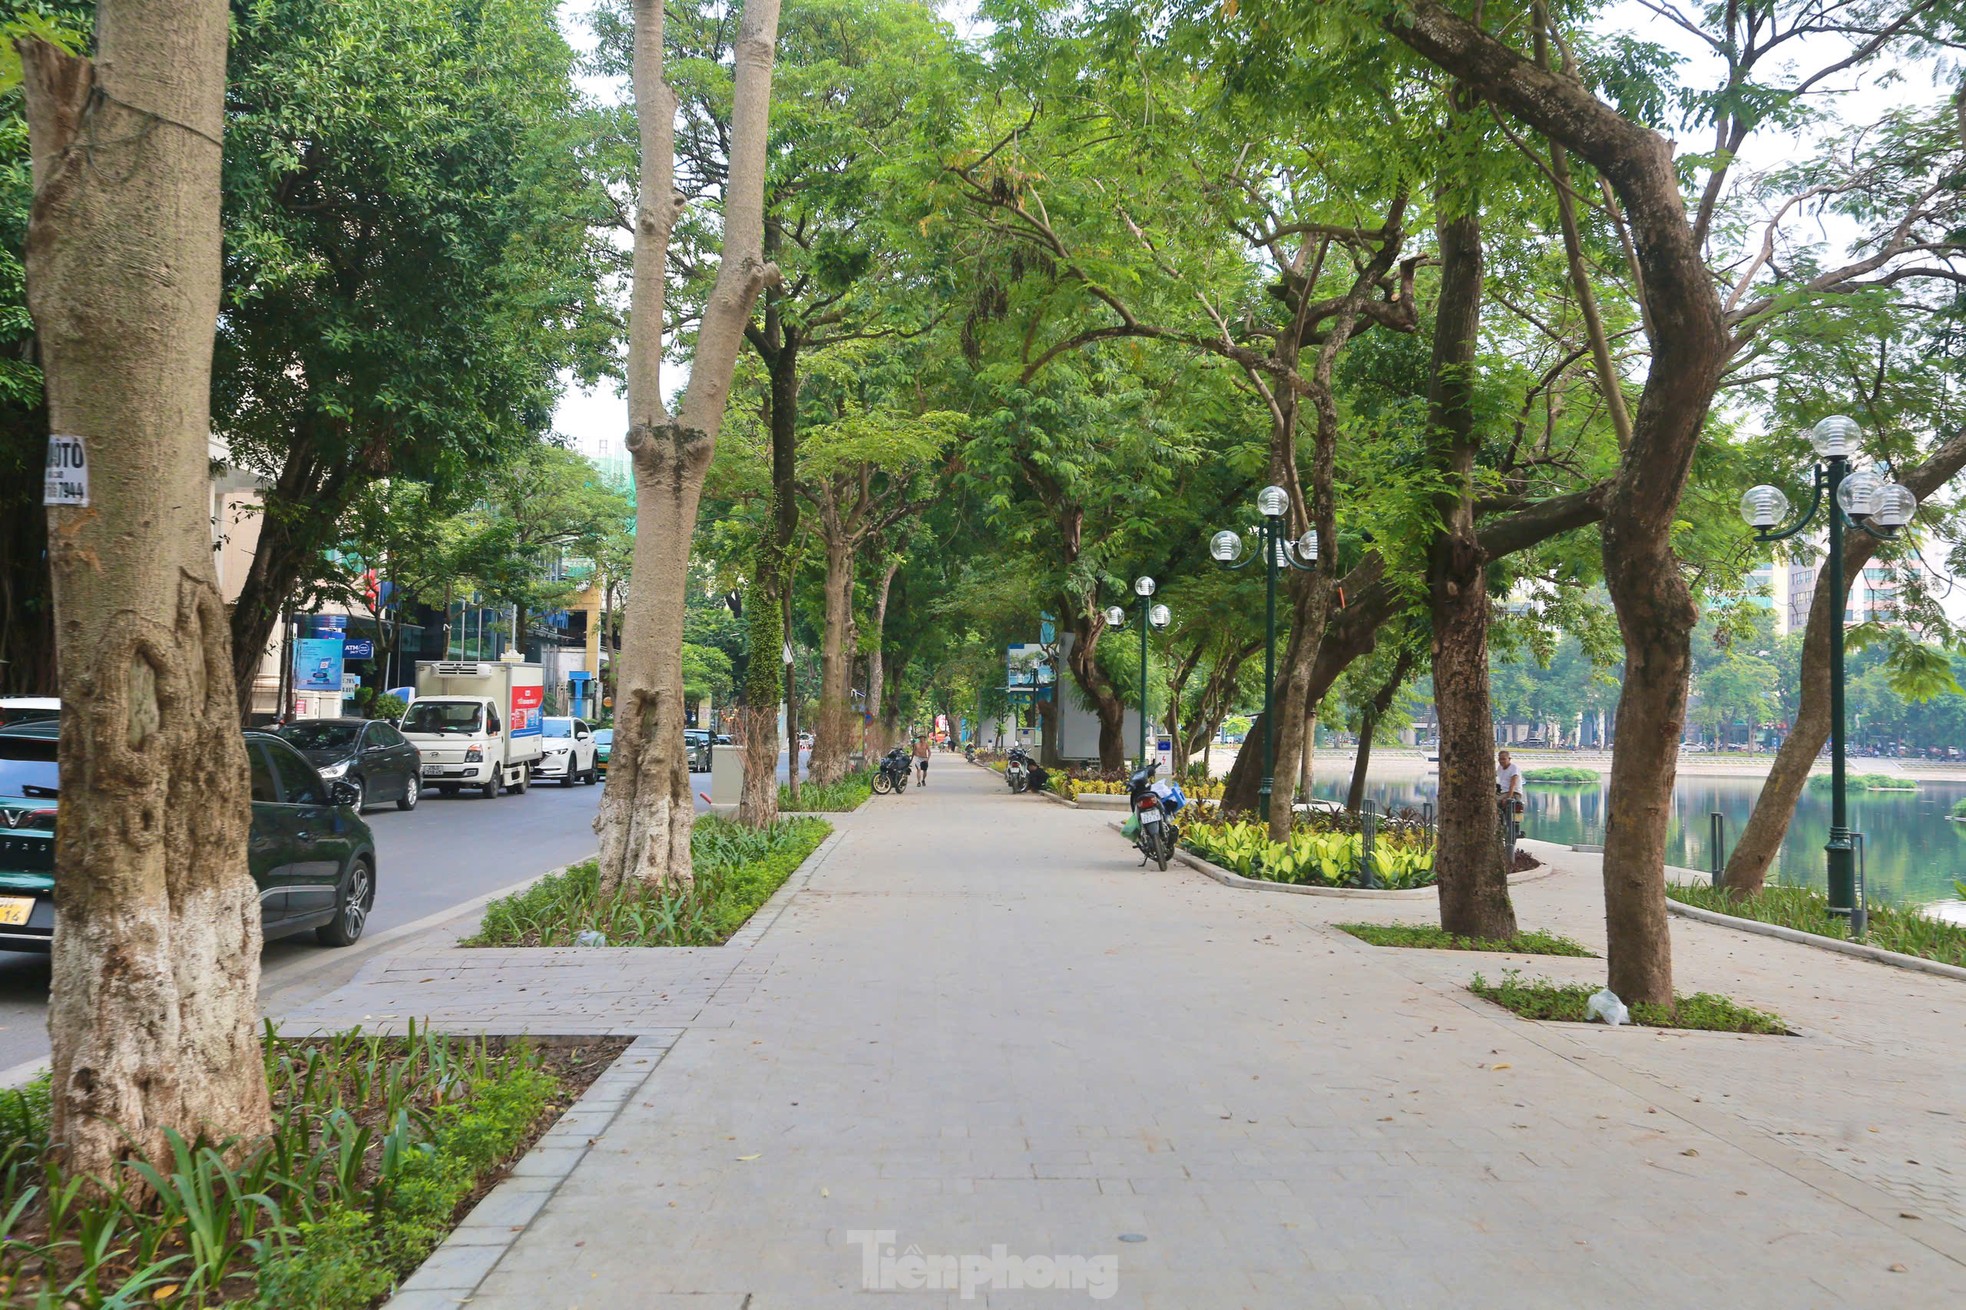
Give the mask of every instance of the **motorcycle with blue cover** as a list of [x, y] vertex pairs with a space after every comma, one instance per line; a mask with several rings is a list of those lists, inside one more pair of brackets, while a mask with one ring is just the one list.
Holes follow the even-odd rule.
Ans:
[[1160, 766], [1157, 758], [1136, 770], [1129, 778], [1129, 816], [1122, 826], [1122, 833], [1132, 839], [1137, 849], [1142, 852], [1142, 868], [1150, 858], [1164, 872], [1179, 840], [1179, 829], [1173, 819], [1186, 806], [1186, 799], [1177, 782], [1165, 779], [1156, 781], [1154, 777]]

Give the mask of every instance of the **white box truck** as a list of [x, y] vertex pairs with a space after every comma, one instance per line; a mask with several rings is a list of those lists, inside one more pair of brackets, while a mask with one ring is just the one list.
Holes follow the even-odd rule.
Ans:
[[419, 749], [423, 786], [452, 796], [461, 788], [475, 788], [489, 799], [504, 790], [523, 794], [529, 782], [531, 765], [542, 756], [543, 679], [541, 666], [509, 658], [496, 661], [442, 661], [422, 664], [417, 670], [416, 691], [400, 722], [401, 733]]

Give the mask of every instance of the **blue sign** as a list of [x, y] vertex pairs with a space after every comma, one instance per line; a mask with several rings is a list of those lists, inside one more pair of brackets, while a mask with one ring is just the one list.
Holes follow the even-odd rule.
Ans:
[[347, 661], [365, 661], [374, 659], [375, 652], [373, 640], [366, 638], [345, 638], [342, 642], [343, 658]]
[[342, 691], [343, 643], [339, 637], [310, 637], [294, 641], [293, 680], [295, 689], [302, 691]]

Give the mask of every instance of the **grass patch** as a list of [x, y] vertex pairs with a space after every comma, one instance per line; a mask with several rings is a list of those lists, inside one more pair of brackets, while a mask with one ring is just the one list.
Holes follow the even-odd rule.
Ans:
[[[1837, 939], [1848, 939], [1848, 919], [1830, 916], [1826, 895], [1806, 888], [1770, 886], [1754, 896], [1736, 900], [1725, 890], [1697, 884], [1668, 884], [1667, 893], [1672, 899], [1703, 909]], [[1945, 922], [1908, 909], [1871, 905], [1865, 943], [1887, 950], [1966, 968], [1966, 926]]]
[[1579, 943], [1562, 936], [1535, 930], [1521, 931], [1507, 939], [1465, 937], [1448, 933], [1436, 925], [1351, 923], [1335, 925], [1341, 930], [1371, 945], [1382, 947], [1498, 952], [1593, 958], [1595, 954]]
[[789, 785], [779, 784], [778, 804], [781, 811], [791, 813], [852, 812], [871, 797], [874, 769], [863, 769], [848, 773], [837, 782], [823, 785], [802, 781], [797, 800], [793, 800]]
[[1527, 770], [1523, 776], [1527, 783], [1576, 785], [1581, 784], [1593, 784], [1599, 781], [1600, 774], [1592, 769], [1570, 766], [1554, 766]]
[[[1632, 1024], [1645, 1027], [1776, 1035], [1789, 1035], [1789, 1031], [1777, 1016], [1738, 1005], [1722, 996], [1705, 992], [1678, 996], [1671, 1007], [1643, 1004], [1629, 1005]], [[1517, 970], [1507, 970], [1499, 983], [1491, 983], [1477, 972], [1468, 988], [1473, 994], [1500, 1005], [1527, 1019], [1585, 1023], [1588, 998], [1598, 989], [1588, 984], [1564, 984], [1541, 979], [1523, 979]]]
[[600, 895], [597, 863], [589, 861], [545, 878], [520, 892], [488, 904], [479, 932], [460, 943], [472, 947], [573, 946], [583, 932], [599, 932], [607, 946], [718, 946], [738, 930], [833, 829], [821, 818], [791, 818], [757, 831], [712, 815], [697, 818], [691, 839], [695, 881], [688, 890], [632, 888], [604, 903]]
[[172, 1138], [168, 1163], [125, 1162], [99, 1191], [66, 1172], [51, 1145], [46, 1077], [20, 1091], [0, 1091], [0, 1283], [9, 1304], [44, 1306], [250, 1306], [265, 1310], [362, 1310], [379, 1302], [428, 1255], [498, 1175], [627, 1044], [606, 1038], [578, 1047], [539, 1047], [522, 1040], [444, 1038], [416, 1031], [400, 1039], [355, 1033], [293, 1043], [276, 1039], [268, 1028], [264, 1051], [274, 1113], [272, 1133], [259, 1141], [196, 1144]]
[[[1901, 775], [1874, 773], [1846, 775], [1846, 790], [1887, 791], [1915, 792], [1918, 788], [1916, 780]], [[1829, 790], [1833, 783], [1829, 773], [1810, 776], [1808, 784], [1812, 789]]]

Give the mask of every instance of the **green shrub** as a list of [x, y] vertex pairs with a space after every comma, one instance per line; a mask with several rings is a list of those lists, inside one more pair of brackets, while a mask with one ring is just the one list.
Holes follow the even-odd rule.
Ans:
[[[1962, 798], [1953, 804], [1950, 812], [1952, 817], [1957, 818], [1966, 819], [1966, 798]], [[1966, 896], [1966, 891], [1961, 894]]]
[[[1846, 790], [1901, 791], [1916, 791], [1918, 786], [1916, 780], [1900, 775], [1873, 773], [1846, 775]], [[1819, 774], [1810, 776], [1809, 787], [1828, 791], [1833, 783], [1830, 774]]]
[[1599, 781], [1599, 772], [1587, 768], [1568, 766], [1553, 766], [1529, 770], [1524, 773], [1525, 782], [1540, 784], [1593, 784]]
[[[1826, 895], [1806, 888], [1771, 886], [1752, 896], [1736, 899], [1726, 889], [1700, 884], [1669, 884], [1666, 891], [1673, 899], [1708, 910], [1833, 938], [1848, 938], [1848, 917], [1831, 916]], [[1912, 909], [1869, 905], [1866, 943], [1884, 949], [1966, 968], [1966, 926], [1938, 920]]]
[[599, 931], [609, 946], [707, 946], [720, 944], [738, 930], [833, 829], [817, 818], [791, 818], [759, 831], [713, 815], [697, 818], [692, 835], [694, 882], [688, 889], [631, 887], [605, 902], [600, 896], [598, 867], [592, 860], [541, 879], [519, 893], [493, 901], [486, 909], [479, 931], [460, 944], [479, 947], [572, 946], [582, 931]]
[[870, 798], [875, 770], [863, 769], [850, 772], [837, 782], [829, 784], [801, 783], [797, 800], [793, 800], [789, 784], [779, 784], [778, 804], [781, 811], [790, 813], [851, 812]]
[[1534, 930], [1520, 931], [1510, 938], [1502, 939], [1464, 937], [1448, 933], [1437, 925], [1349, 923], [1335, 925], [1341, 930], [1371, 945], [1385, 947], [1515, 953], [1594, 958], [1594, 953], [1575, 941], [1559, 935]]
[[167, 1162], [126, 1161], [96, 1192], [65, 1172], [49, 1141], [45, 1081], [0, 1098], [6, 1157], [20, 1166], [0, 1174], [0, 1213], [8, 1216], [0, 1248], [0, 1283], [12, 1304], [114, 1306], [254, 1305], [263, 1310], [364, 1310], [389, 1292], [448, 1233], [460, 1204], [524, 1144], [563, 1088], [537, 1051], [522, 1042], [496, 1048], [483, 1039], [442, 1038], [413, 1030], [402, 1039], [354, 1032], [299, 1043], [279, 1040], [268, 1026], [264, 1048], [275, 1119], [268, 1136], [251, 1142], [195, 1143], [167, 1134]]
[[[1360, 869], [1363, 838], [1353, 821], [1350, 832], [1338, 816], [1315, 816], [1294, 824], [1288, 842], [1272, 842], [1265, 824], [1247, 820], [1209, 817], [1188, 819], [1181, 824], [1182, 844], [1204, 858], [1248, 878], [1302, 885], [1348, 886], [1363, 882]], [[1377, 886], [1398, 889], [1426, 886], [1434, 883], [1434, 841], [1426, 829], [1394, 820], [1376, 832], [1372, 858]]]
[[[1726, 998], [1708, 992], [1677, 996], [1672, 1007], [1640, 1003], [1629, 1005], [1632, 1024], [1644, 1027], [1781, 1035], [1790, 1033], [1780, 1019], [1771, 1014], [1738, 1005]], [[1569, 1022], [1589, 1022], [1586, 1009], [1589, 997], [1598, 989], [1588, 984], [1563, 984], [1540, 979], [1523, 980], [1517, 970], [1507, 970], [1499, 983], [1490, 983], [1478, 972], [1469, 985], [1469, 991], [1528, 1019]]]

